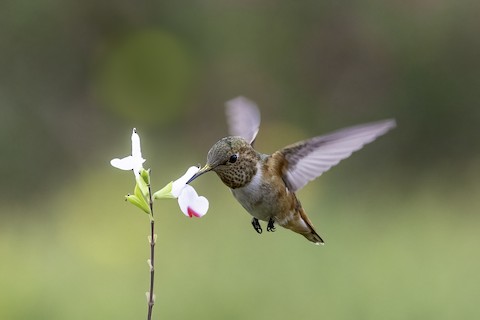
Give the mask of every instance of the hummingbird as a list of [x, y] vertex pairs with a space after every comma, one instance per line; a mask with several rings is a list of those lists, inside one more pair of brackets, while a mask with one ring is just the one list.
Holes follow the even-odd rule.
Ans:
[[317, 232], [295, 193], [310, 181], [315, 179], [353, 153], [395, 127], [396, 123], [394, 119], [390, 119], [349, 127], [289, 145], [269, 155], [258, 152], [253, 147], [260, 125], [260, 112], [255, 103], [244, 97], [238, 97], [226, 102], [226, 116], [230, 135], [221, 139], [212, 146], [207, 155], [207, 163], [187, 183], [210, 171], [214, 171], [225, 185], [230, 188], [235, 198], [252, 217], [251, 223], [255, 231], [260, 234], [263, 230], [259, 220], [267, 222], [267, 231], [272, 232], [276, 230], [275, 224], [300, 234], [316, 245], [325, 243]]

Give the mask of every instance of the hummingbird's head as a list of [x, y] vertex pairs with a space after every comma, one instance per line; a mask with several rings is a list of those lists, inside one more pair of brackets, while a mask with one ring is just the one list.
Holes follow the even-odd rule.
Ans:
[[226, 185], [232, 189], [242, 187], [250, 181], [257, 172], [257, 163], [260, 159], [260, 156], [246, 140], [238, 136], [229, 136], [222, 139], [215, 143], [209, 151], [207, 157], [207, 164], [187, 182], [189, 183], [204, 173], [210, 171], [214, 171]]

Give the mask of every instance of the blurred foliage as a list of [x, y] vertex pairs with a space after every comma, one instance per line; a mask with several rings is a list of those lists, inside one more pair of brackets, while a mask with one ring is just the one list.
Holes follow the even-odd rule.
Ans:
[[180, 110], [191, 72], [190, 63], [185, 51], [181, 48], [173, 37], [158, 31], [146, 31], [132, 35], [105, 55], [103, 65], [99, 68], [96, 85], [94, 87], [98, 88], [98, 94], [109, 108], [128, 119], [135, 119], [140, 122], [153, 124], [159, 126], [172, 121], [173, 115], [178, 114]]
[[133, 178], [112, 170], [107, 161], [128, 151], [131, 127], [137, 127], [142, 137], [144, 152], [158, 188], [183, 173], [188, 166], [205, 161], [206, 152], [217, 139], [226, 134], [223, 102], [241, 94], [259, 103], [263, 122], [257, 144], [260, 151], [270, 152], [295, 141], [349, 125], [395, 116], [399, 127], [301, 191], [300, 198], [328, 245], [318, 249], [284, 230], [258, 236], [250, 229], [249, 218], [212, 173], [195, 182], [199, 192], [210, 197], [211, 213], [199, 220], [184, 219], [173, 201], [163, 203], [159, 211], [158, 302], [154, 312], [160, 318], [250, 319], [323, 317], [332, 319], [479, 318], [480, 311], [475, 302], [480, 285], [476, 272], [480, 266], [478, 251], [480, 150], [477, 139], [480, 122], [480, 19], [480, 2], [471, 0], [407, 1], [173, 1], [45, 1], [7, 0], [0, 2], [0, 235], [0, 319], [129, 318], [142, 316], [147, 279], [147, 219], [123, 202], [123, 195], [133, 187]]

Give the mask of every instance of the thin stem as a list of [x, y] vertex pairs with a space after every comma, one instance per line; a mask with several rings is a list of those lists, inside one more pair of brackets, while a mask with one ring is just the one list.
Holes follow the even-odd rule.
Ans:
[[153, 207], [153, 203], [152, 198], [150, 185], [148, 185], [149, 201], [150, 210], [151, 214], [150, 215], [150, 234], [149, 238], [150, 248], [150, 257], [149, 261], [150, 271], [150, 286], [148, 294], [148, 309], [147, 320], [151, 320], [153, 307], [155, 302], [154, 287], [154, 271], [155, 273], [154, 264], [154, 259], [155, 247], [156, 237], [154, 229]]

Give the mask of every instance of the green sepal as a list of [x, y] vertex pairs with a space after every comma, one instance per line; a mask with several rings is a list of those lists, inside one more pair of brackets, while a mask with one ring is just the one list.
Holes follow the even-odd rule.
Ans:
[[146, 213], [150, 215], [150, 208], [149, 206], [143, 197], [143, 196], [139, 198], [137, 195], [127, 195], [126, 198], [126, 200], [139, 208]]
[[150, 184], [150, 169], [146, 170], [142, 168], [140, 172], [140, 175], [142, 179], [143, 179], [147, 186], [151, 185]]
[[164, 187], [160, 190], [154, 193], [153, 196], [154, 199], [167, 199], [176, 198], [172, 195], [172, 191], [173, 181], [171, 181]]
[[136, 188], [137, 186], [140, 188], [141, 192], [145, 198], [148, 198], [149, 194], [149, 183], [146, 183], [150, 180], [148, 171], [142, 169], [139, 176], [136, 179]]
[[141, 187], [138, 183], [137, 183], [134, 190], [134, 195], [140, 199], [143, 199], [144, 202], [148, 204], [147, 199], [148, 194], [145, 196]]

